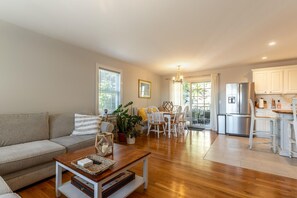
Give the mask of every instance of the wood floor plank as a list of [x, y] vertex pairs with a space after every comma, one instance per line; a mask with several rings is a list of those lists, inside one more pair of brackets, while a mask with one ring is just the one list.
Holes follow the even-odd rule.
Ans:
[[[208, 131], [190, 131], [188, 134], [169, 139], [162, 136], [158, 139], [154, 134], [138, 137], [135, 145], [128, 145], [131, 147], [146, 150], [152, 152], [149, 161], [149, 185], [147, 191], [141, 187], [129, 196], [130, 198], [149, 197], [239, 197], [289, 197], [297, 197], [297, 180], [247, 169], [204, 160], [203, 157], [217, 136], [216, 133]], [[55, 197], [55, 178], [53, 177], [18, 191], [23, 198], [47, 197]], [[142, 165], [140, 164], [132, 169], [138, 174], [142, 174]], [[71, 172], [63, 173], [64, 181], [70, 180]]]

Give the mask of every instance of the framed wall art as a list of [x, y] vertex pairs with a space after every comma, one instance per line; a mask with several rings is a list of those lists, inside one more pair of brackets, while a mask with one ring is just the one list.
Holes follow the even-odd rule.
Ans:
[[138, 82], [138, 97], [141, 98], [151, 98], [151, 82], [149, 81], [147, 81], [139, 79]]

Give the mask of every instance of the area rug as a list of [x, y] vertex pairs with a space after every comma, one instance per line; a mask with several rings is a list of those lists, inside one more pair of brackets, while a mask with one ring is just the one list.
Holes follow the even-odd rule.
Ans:
[[188, 127], [189, 130], [198, 131], [204, 131], [206, 129], [202, 128], [190, 127]]
[[219, 135], [209, 149], [203, 158], [206, 160], [244, 168], [250, 169], [267, 173], [288, 177], [292, 178], [297, 179], [297, 158], [293, 158], [285, 157], [273, 153], [270, 148], [268, 144], [256, 144], [252, 150], [248, 149], [248, 138], [231, 136], [223, 135]]

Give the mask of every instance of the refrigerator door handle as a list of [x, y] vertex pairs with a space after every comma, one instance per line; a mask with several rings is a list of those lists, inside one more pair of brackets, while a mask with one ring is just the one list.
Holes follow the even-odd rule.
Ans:
[[232, 114], [228, 114], [225, 116], [239, 117], [244, 118], [248, 117], [246, 118], [252, 117], [250, 115], [246, 115]]
[[227, 114], [227, 116], [238, 117], [252, 117], [250, 115], [246, 115], [232, 114]]

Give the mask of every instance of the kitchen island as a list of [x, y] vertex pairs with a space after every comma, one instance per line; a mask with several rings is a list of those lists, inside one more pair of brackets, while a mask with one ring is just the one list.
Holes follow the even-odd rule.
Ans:
[[[288, 127], [289, 122], [293, 120], [293, 114], [292, 110], [285, 110], [280, 109], [276, 110], [272, 110], [277, 114], [277, 134], [278, 150], [280, 155], [285, 156], [289, 156], [289, 152], [288, 150], [289, 146], [289, 142], [288, 133], [289, 132]], [[293, 157], [297, 157], [297, 155], [293, 155]], [[296, 151], [296, 148], [293, 148], [294, 151]]]

